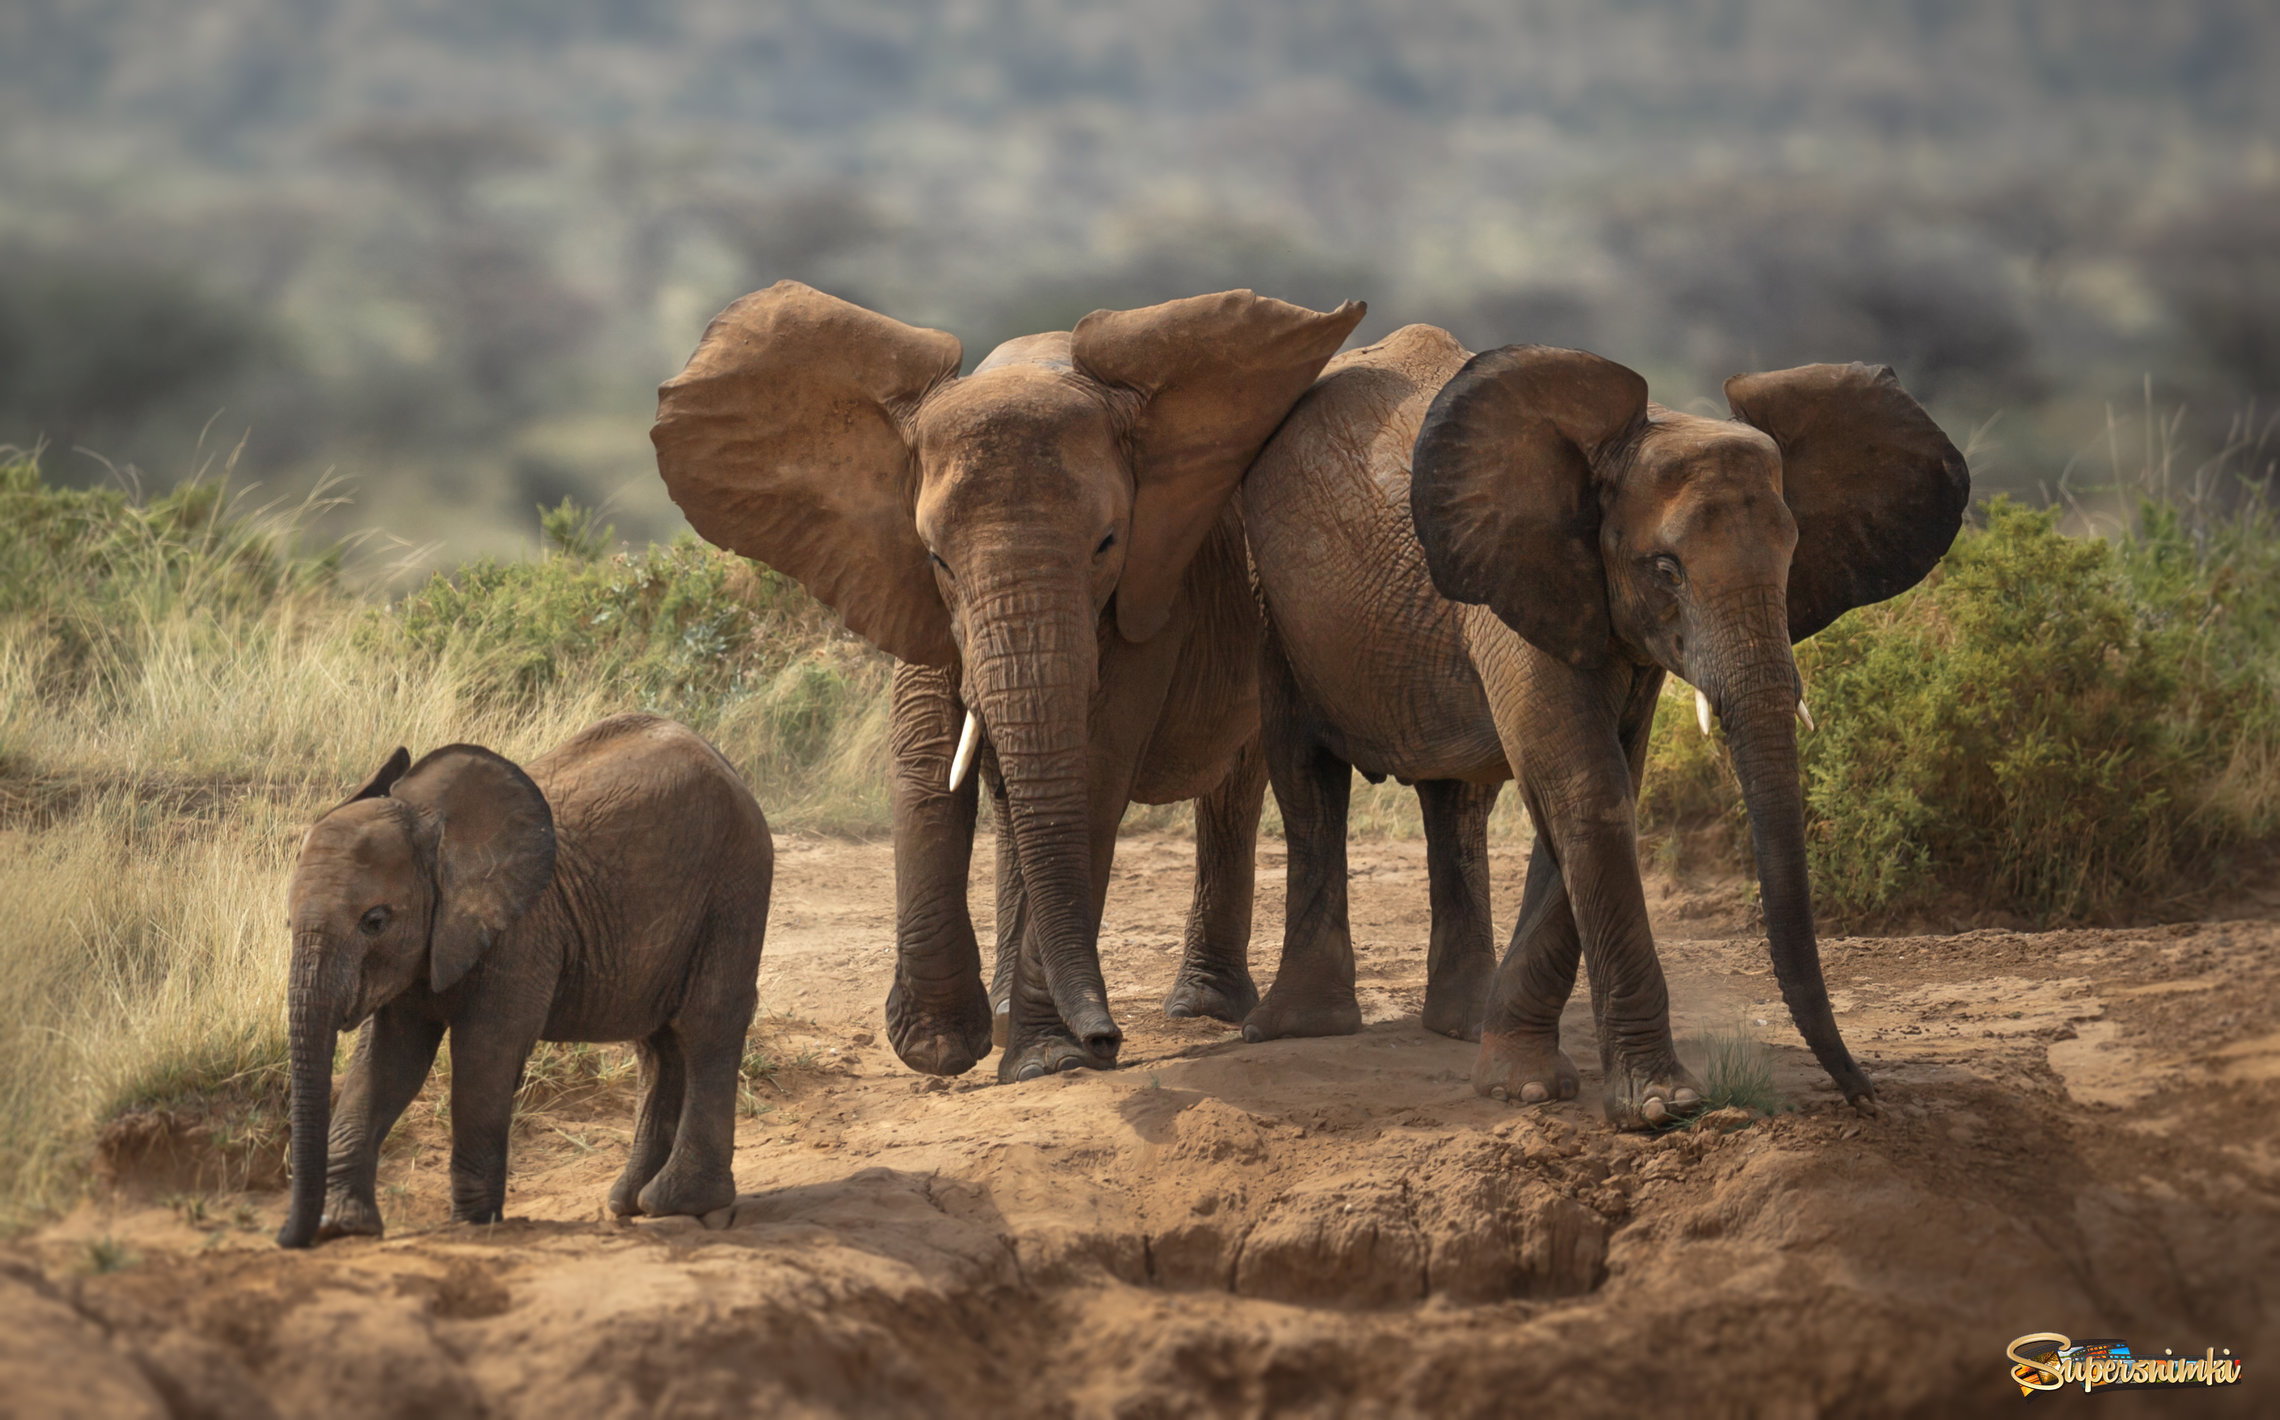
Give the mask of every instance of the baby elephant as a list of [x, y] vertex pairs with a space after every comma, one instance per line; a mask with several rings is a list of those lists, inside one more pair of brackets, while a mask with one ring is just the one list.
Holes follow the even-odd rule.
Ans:
[[[489, 1223], [502, 1218], [512, 1100], [536, 1041], [636, 1042], [643, 1089], [630, 1157], [608, 1200], [615, 1214], [700, 1214], [731, 1203], [735, 1102], [772, 885], [773, 841], [762, 812], [728, 761], [690, 729], [650, 715], [624, 714], [597, 723], [523, 769], [480, 746], [447, 745], [412, 765], [401, 747], [364, 787], [309, 829], [290, 883], [291, 1210], [277, 1242], [300, 1248], [321, 1237], [382, 1232], [374, 1185], [380, 1143], [424, 1082], [442, 1037], [450, 1032], [453, 1220]], [[328, 1102], [337, 1031], [363, 1026], [335, 1111]]]

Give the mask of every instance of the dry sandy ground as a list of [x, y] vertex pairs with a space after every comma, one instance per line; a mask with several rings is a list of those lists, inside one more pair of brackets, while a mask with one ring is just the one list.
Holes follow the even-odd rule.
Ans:
[[[712, 1219], [613, 1224], [600, 1208], [631, 1128], [630, 1095], [606, 1088], [550, 1100], [521, 1121], [507, 1224], [445, 1226], [444, 1139], [429, 1101], [400, 1126], [382, 1175], [391, 1236], [281, 1254], [267, 1241], [283, 1210], [274, 1190], [175, 1199], [212, 1153], [121, 1146], [114, 1192], [0, 1254], [0, 1413], [210, 1416], [1517, 1414], [1954, 1414], [2095, 1406], [2102, 1413], [2280, 1413], [2279, 923], [2257, 919], [2144, 929], [1833, 940], [1824, 952], [1842, 1025], [1884, 1092], [1883, 1118], [1846, 1112], [1792, 1032], [1735, 890], [1663, 892], [1658, 922], [1682, 1036], [1750, 1020], [1773, 1045], [1788, 1113], [1650, 1137], [1612, 1134], [1599, 1119], [1588, 1010], [1569, 1012], [1585, 1101], [1523, 1110], [1472, 1095], [1469, 1048], [1417, 1028], [1428, 920], [1421, 843], [1356, 844], [1352, 895], [1368, 1029], [1356, 1038], [1246, 1046], [1226, 1027], [1161, 1019], [1191, 877], [1183, 841], [1140, 835], [1125, 841], [1102, 945], [1126, 1044], [1124, 1069], [999, 1088], [990, 1063], [954, 1083], [912, 1076], [876, 1036], [891, 961], [892, 863], [886, 846], [786, 838], [761, 989], [769, 1049], [788, 1064], [740, 1127], [738, 1204]], [[2035, 1330], [2247, 1359], [2232, 1389], [2034, 1397], [2007, 1384], [2003, 1347]], [[1265, 981], [1280, 937], [1281, 845], [1263, 845], [1254, 958]], [[1497, 853], [1497, 903], [1510, 920], [1523, 855]]]

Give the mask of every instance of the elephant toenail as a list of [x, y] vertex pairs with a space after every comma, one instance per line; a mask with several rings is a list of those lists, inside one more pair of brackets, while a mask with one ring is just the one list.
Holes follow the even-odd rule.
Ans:
[[1043, 1063], [1033, 1061], [1024, 1064], [1016, 1070], [1016, 1080], [1021, 1081], [1028, 1081], [1042, 1077], [1046, 1072]]
[[1243, 1028], [1243, 1038], [1248, 1043], [1261, 1043], [1265, 1038], [1264, 1032], [1259, 1026], [1247, 1022]]
[[1523, 1102], [1529, 1104], [1537, 1104], [1545, 1102], [1549, 1099], [1549, 1093], [1541, 1083], [1531, 1082], [1523, 1087], [1521, 1097]]
[[1673, 1103], [1683, 1108], [1691, 1107], [1700, 1103], [1701, 1097], [1697, 1092], [1689, 1088], [1682, 1088], [1676, 1091], [1673, 1097]]
[[1672, 1117], [1669, 1109], [1664, 1100], [1659, 1097], [1650, 1097], [1643, 1105], [1642, 1112], [1647, 1121], [1654, 1124], [1661, 1124], [1666, 1122]]
[[1501, 1085], [1492, 1086], [1488, 1093], [1491, 1098], [1500, 1102], [1508, 1100], [1508, 1092], [1505, 1086]]

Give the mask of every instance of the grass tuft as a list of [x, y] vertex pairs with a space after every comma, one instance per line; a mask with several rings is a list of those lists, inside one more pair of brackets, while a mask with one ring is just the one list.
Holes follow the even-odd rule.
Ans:
[[1784, 1102], [1774, 1085], [1772, 1052], [1756, 1033], [1745, 1014], [1730, 1029], [1708, 1031], [1702, 1039], [1704, 1066], [1703, 1075], [1708, 1109], [1739, 1108], [1770, 1115], [1784, 1109]]

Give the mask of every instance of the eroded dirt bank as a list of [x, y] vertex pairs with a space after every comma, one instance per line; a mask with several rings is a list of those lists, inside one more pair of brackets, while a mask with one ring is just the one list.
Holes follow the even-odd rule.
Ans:
[[[1469, 1048], [1417, 1029], [1427, 926], [1421, 844], [1355, 845], [1354, 913], [1369, 1028], [1358, 1038], [1245, 1046], [1222, 1026], [1161, 1019], [1190, 878], [1184, 843], [1144, 836], [1124, 845], [1103, 948], [1127, 1041], [1124, 1070], [1012, 1086], [919, 1080], [876, 1038], [891, 952], [891, 860], [886, 846], [787, 840], [761, 993], [777, 1084], [758, 1086], [740, 1132], [738, 1205], [713, 1219], [618, 1225], [599, 1216], [632, 1123], [628, 1093], [587, 1089], [545, 1102], [522, 1120], [506, 1225], [444, 1227], [446, 1135], [432, 1100], [413, 1107], [382, 1172], [391, 1236], [285, 1255], [268, 1244], [284, 1202], [256, 1149], [229, 1167], [264, 1190], [227, 1192], [161, 1145], [127, 1149], [116, 1193], [0, 1253], [0, 1413], [135, 1415], [1333, 1414], [2012, 1413], [2022, 1399], [2004, 1380], [2003, 1344], [2041, 1329], [2248, 1358], [2247, 1379], [2231, 1392], [2037, 1397], [2036, 1409], [2092, 1404], [2105, 1413], [2273, 1413], [2280, 1340], [2279, 926], [2261, 920], [2127, 931], [1837, 940], [1826, 954], [1841, 1025], [1885, 1092], [1882, 1119], [1844, 1111], [1789, 1027], [1734, 892], [1672, 893], [1657, 923], [1685, 1037], [1747, 1020], [1772, 1046], [1788, 1113], [1652, 1137], [1612, 1135], [1599, 1120], [1588, 1010], [1568, 1015], [1586, 1101], [1525, 1111], [1472, 1096]], [[1279, 939], [1280, 845], [1265, 846], [1254, 959], [1264, 981]], [[1498, 853], [1497, 904], [1509, 921], [1521, 858]]]

